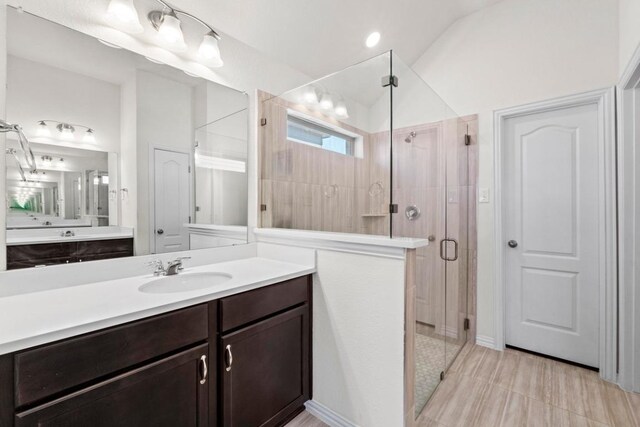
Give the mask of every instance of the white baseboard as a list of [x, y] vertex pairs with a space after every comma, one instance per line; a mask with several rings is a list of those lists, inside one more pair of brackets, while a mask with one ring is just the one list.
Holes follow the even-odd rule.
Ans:
[[477, 345], [485, 347], [496, 350], [495, 339], [492, 337], [481, 335], [477, 335], [476, 338], [476, 343]]
[[357, 425], [346, 419], [341, 416], [325, 406], [313, 400], [310, 400], [304, 403], [307, 411], [331, 427], [357, 427]]

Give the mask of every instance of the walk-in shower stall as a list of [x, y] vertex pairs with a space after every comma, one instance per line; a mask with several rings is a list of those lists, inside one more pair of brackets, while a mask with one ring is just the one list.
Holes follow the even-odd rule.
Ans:
[[417, 417], [462, 347], [473, 335], [475, 306], [474, 295], [475, 259], [475, 204], [477, 167], [477, 120], [476, 116], [460, 117], [408, 66], [392, 52], [384, 54], [280, 95], [260, 93], [260, 223], [264, 227], [382, 235], [394, 238], [414, 237], [428, 239], [430, 245], [417, 249], [415, 256], [415, 287], [406, 288], [414, 306], [405, 309], [415, 311], [415, 323], [406, 327], [415, 346], [410, 369], [414, 370], [414, 388], [409, 400], [414, 402]]

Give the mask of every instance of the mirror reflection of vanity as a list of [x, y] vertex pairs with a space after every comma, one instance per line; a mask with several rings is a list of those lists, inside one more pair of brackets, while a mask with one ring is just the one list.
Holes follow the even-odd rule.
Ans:
[[195, 76], [41, 18], [7, 7], [7, 88], [6, 121], [20, 126], [29, 143], [36, 165], [32, 167], [16, 133], [6, 133], [7, 268], [11, 269], [240, 244], [247, 242], [247, 168], [248, 100], [246, 94]]

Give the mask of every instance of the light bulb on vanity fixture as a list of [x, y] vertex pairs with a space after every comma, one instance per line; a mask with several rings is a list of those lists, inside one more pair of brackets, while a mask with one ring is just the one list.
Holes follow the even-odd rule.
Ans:
[[95, 135], [93, 129], [89, 128], [85, 131], [85, 133], [83, 137], [83, 142], [90, 143], [95, 143], [96, 141]]
[[323, 110], [328, 111], [333, 109], [334, 105], [333, 100], [330, 94], [326, 92], [322, 95], [322, 96], [320, 100], [320, 106]]
[[205, 34], [201, 43], [199, 47], [198, 54], [203, 63], [212, 67], [221, 67], [224, 65], [221, 56], [218, 44], [218, 41], [220, 37], [218, 34], [213, 31], [208, 32], [210, 33]]
[[340, 118], [345, 119], [349, 117], [347, 108], [345, 103], [341, 98], [336, 104], [335, 110], [334, 110], [337, 117]]
[[75, 129], [72, 125], [65, 123], [59, 123], [56, 127], [60, 133], [61, 138], [66, 140], [70, 140], [73, 139], [74, 135]]
[[318, 104], [318, 95], [316, 89], [312, 86], [308, 86], [304, 88], [302, 96], [304, 103], [311, 106]]
[[45, 121], [39, 121], [37, 131], [37, 136], [42, 137], [51, 137], [51, 132]]
[[178, 18], [174, 10], [169, 10], [169, 12], [162, 12], [158, 24], [157, 12], [155, 11], [150, 12], [149, 17], [156, 28], [159, 36], [165, 46], [169, 49], [176, 52], [183, 52], [187, 50], [181, 26], [181, 22]]
[[143, 32], [143, 28], [140, 22], [133, 0], [110, 0], [107, 10], [107, 21], [114, 27], [129, 34], [138, 34]]

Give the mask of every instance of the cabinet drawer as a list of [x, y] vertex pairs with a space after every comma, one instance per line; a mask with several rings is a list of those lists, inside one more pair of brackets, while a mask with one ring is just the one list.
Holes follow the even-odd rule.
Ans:
[[63, 391], [95, 381], [109, 375], [156, 357], [161, 356], [208, 338], [208, 312], [206, 304], [193, 307], [74, 338], [15, 354], [15, 403], [17, 407], [33, 403]]
[[207, 425], [209, 383], [203, 367], [208, 355], [208, 345], [204, 344], [192, 349], [181, 352], [73, 393], [41, 406], [16, 414], [15, 427], [109, 427], [113, 426], [126, 427], [152, 426], [157, 427], [194, 427]]
[[310, 276], [304, 276], [278, 284], [221, 299], [220, 308], [221, 330], [224, 332], [238, 327], [273, 314], [288, 308], [309, 301], [309, 284]]

